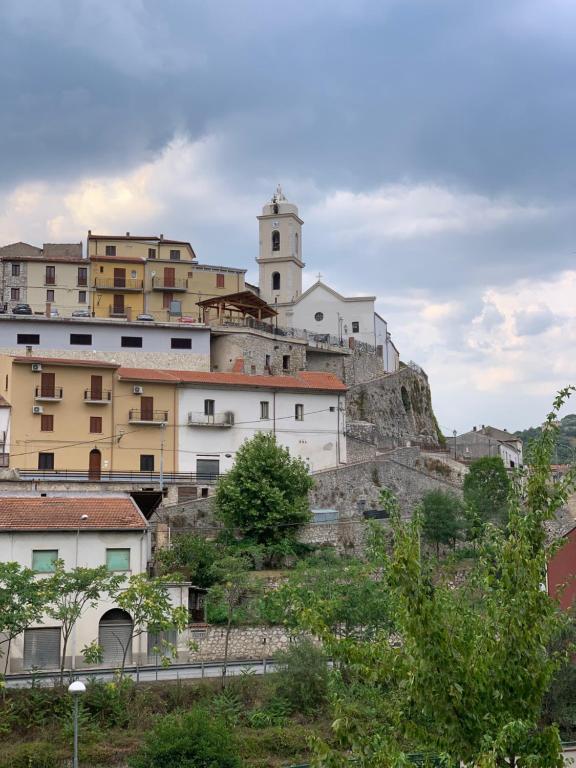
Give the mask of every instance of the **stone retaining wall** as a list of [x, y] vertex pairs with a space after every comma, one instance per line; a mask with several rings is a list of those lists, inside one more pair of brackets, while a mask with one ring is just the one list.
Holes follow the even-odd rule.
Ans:
[[[228, 656], [228, 660], [251, 660], [269, 658], [279, 651], [286, 649], [293, 639], [284, 627], [255, 626], [253, 627], [233, 627], [230, 632]], [[188, 640], [196, 645], [197, 650], [191, 650], [179, 649], [179, 660], [192, 662], [205, 661], [218, 661], [224, 659], [225, 638], [226, 632], [225, 627], [215, 626], [192, 628], [189, 632]]]

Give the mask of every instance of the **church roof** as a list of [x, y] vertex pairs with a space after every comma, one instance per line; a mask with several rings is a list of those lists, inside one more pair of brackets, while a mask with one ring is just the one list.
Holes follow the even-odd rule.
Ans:
[[314, 284], [300, 295], [293, 303], [296, 304], [309, 295], [315, 290], [320, 287], [326, 290], [340, 300], [346, 302], [369, 301], [373, 302], [376, 300], [376, 296], [364, 296], [346, 297], [336, 291], [319, 279]]

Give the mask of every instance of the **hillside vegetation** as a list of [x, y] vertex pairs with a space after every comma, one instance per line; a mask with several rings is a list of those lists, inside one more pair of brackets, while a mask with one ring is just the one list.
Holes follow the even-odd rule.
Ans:
[[[560, 420], [559, 424], [560, 430], [553, 460], [560, 464], [573, 462], [576, 455], [576, 414], [569, 414]], [[513, 433], [523, 440], [525, 451], [530, 442], [537, 438], [541, 433], [541, 427], [533, 427]]]

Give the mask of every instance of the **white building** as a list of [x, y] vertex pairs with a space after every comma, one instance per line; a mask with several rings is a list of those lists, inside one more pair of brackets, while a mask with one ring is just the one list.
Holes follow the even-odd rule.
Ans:
[[279, 187], [271, 201], [264, 206], [259, 219], [259, 295], [278, 311], [278, 325], [306, 330], [312, 338], [331, 337], [333, 342], [348, 344], [350, 338], [380, 350], [386, 372], [398, 370], [399, 357], [388, 330], [386, 321], [375, 311], [376, 296], [343, 296], [320, 279], [306, 291], [302, 292], [302, 271], [305, 265], [302, 259], [302, 226], [304, 222], [299, 218], [297, 206], [287, 201]]
[[[66, 571], [78, 566], [91, 568], [106, 565], [110, 570], [128, 575], [146, 573], [150, 552], [148, 523], [133, 500], [128, 495], [68, 496], [45, 496], [24, 494], [0, 498], [0, 561], [15, 562], [39, 572], [38, 579], [53, 572], [56, 560], [63, 560]], [[121, 659], [124, 645], [129, 643], [132, 632], [132, 618], [109, 599], [102, 599], [95, 608], [88, 607], [75, 626], [67, 648], [66, 669], [79, 669], [85, 665], [81, 649], [95, 640], [103, 647], [103, 666], [117, 667]], [[8, 662], [8, 672], [13, 673], [34, 668], [54, 670], [59, 668], [62, 644], [61, 626], [56, 620], [46, 617], [43, 622], [32, 626], [12, 642]], [[127, 655], [127, 664], [155, 662], [153, 647], [156, 641], [145, 633], [136, 638]], [[188, 606], [188, 584], [171, 587], [171, 598], [175, 604]]]

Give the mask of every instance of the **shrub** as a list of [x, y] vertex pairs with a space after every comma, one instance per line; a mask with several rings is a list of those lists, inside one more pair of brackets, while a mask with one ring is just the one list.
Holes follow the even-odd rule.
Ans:
[[295, 643], [288, 649], [276, 655], [277, 671], [277, 690], [293, 709], [303, 712], [310, 712], [323, 705], [326, 701], [328, 686], [328, 674], [327, 659], [323, 650], [308, 639], [302, 639]]
[[135, 684], [129, 678], [117, 681], [104, 683], [96, 680], [89, 682], [86, 694], [82, 702], [85, 710], [93, 716], [102, 727], [121, 727], [126, 725], [130, 722], [129, 705], [136, 693]]
[[241, 764], [236, 754], [236, 749], [228, 728], [223, 721], [198, 707], [180, 715], [173, 714], [162, 717], [147, 735], [144, 744], [135, 756], [129, 759], [128, 765], [132, 768], [197, 768], [240, 768]]
[[60, 768], [63, 764], [54, 747], [50, 742], [36, 742], [30, 743], [3, 746], [0, 758], [0, 768]]

